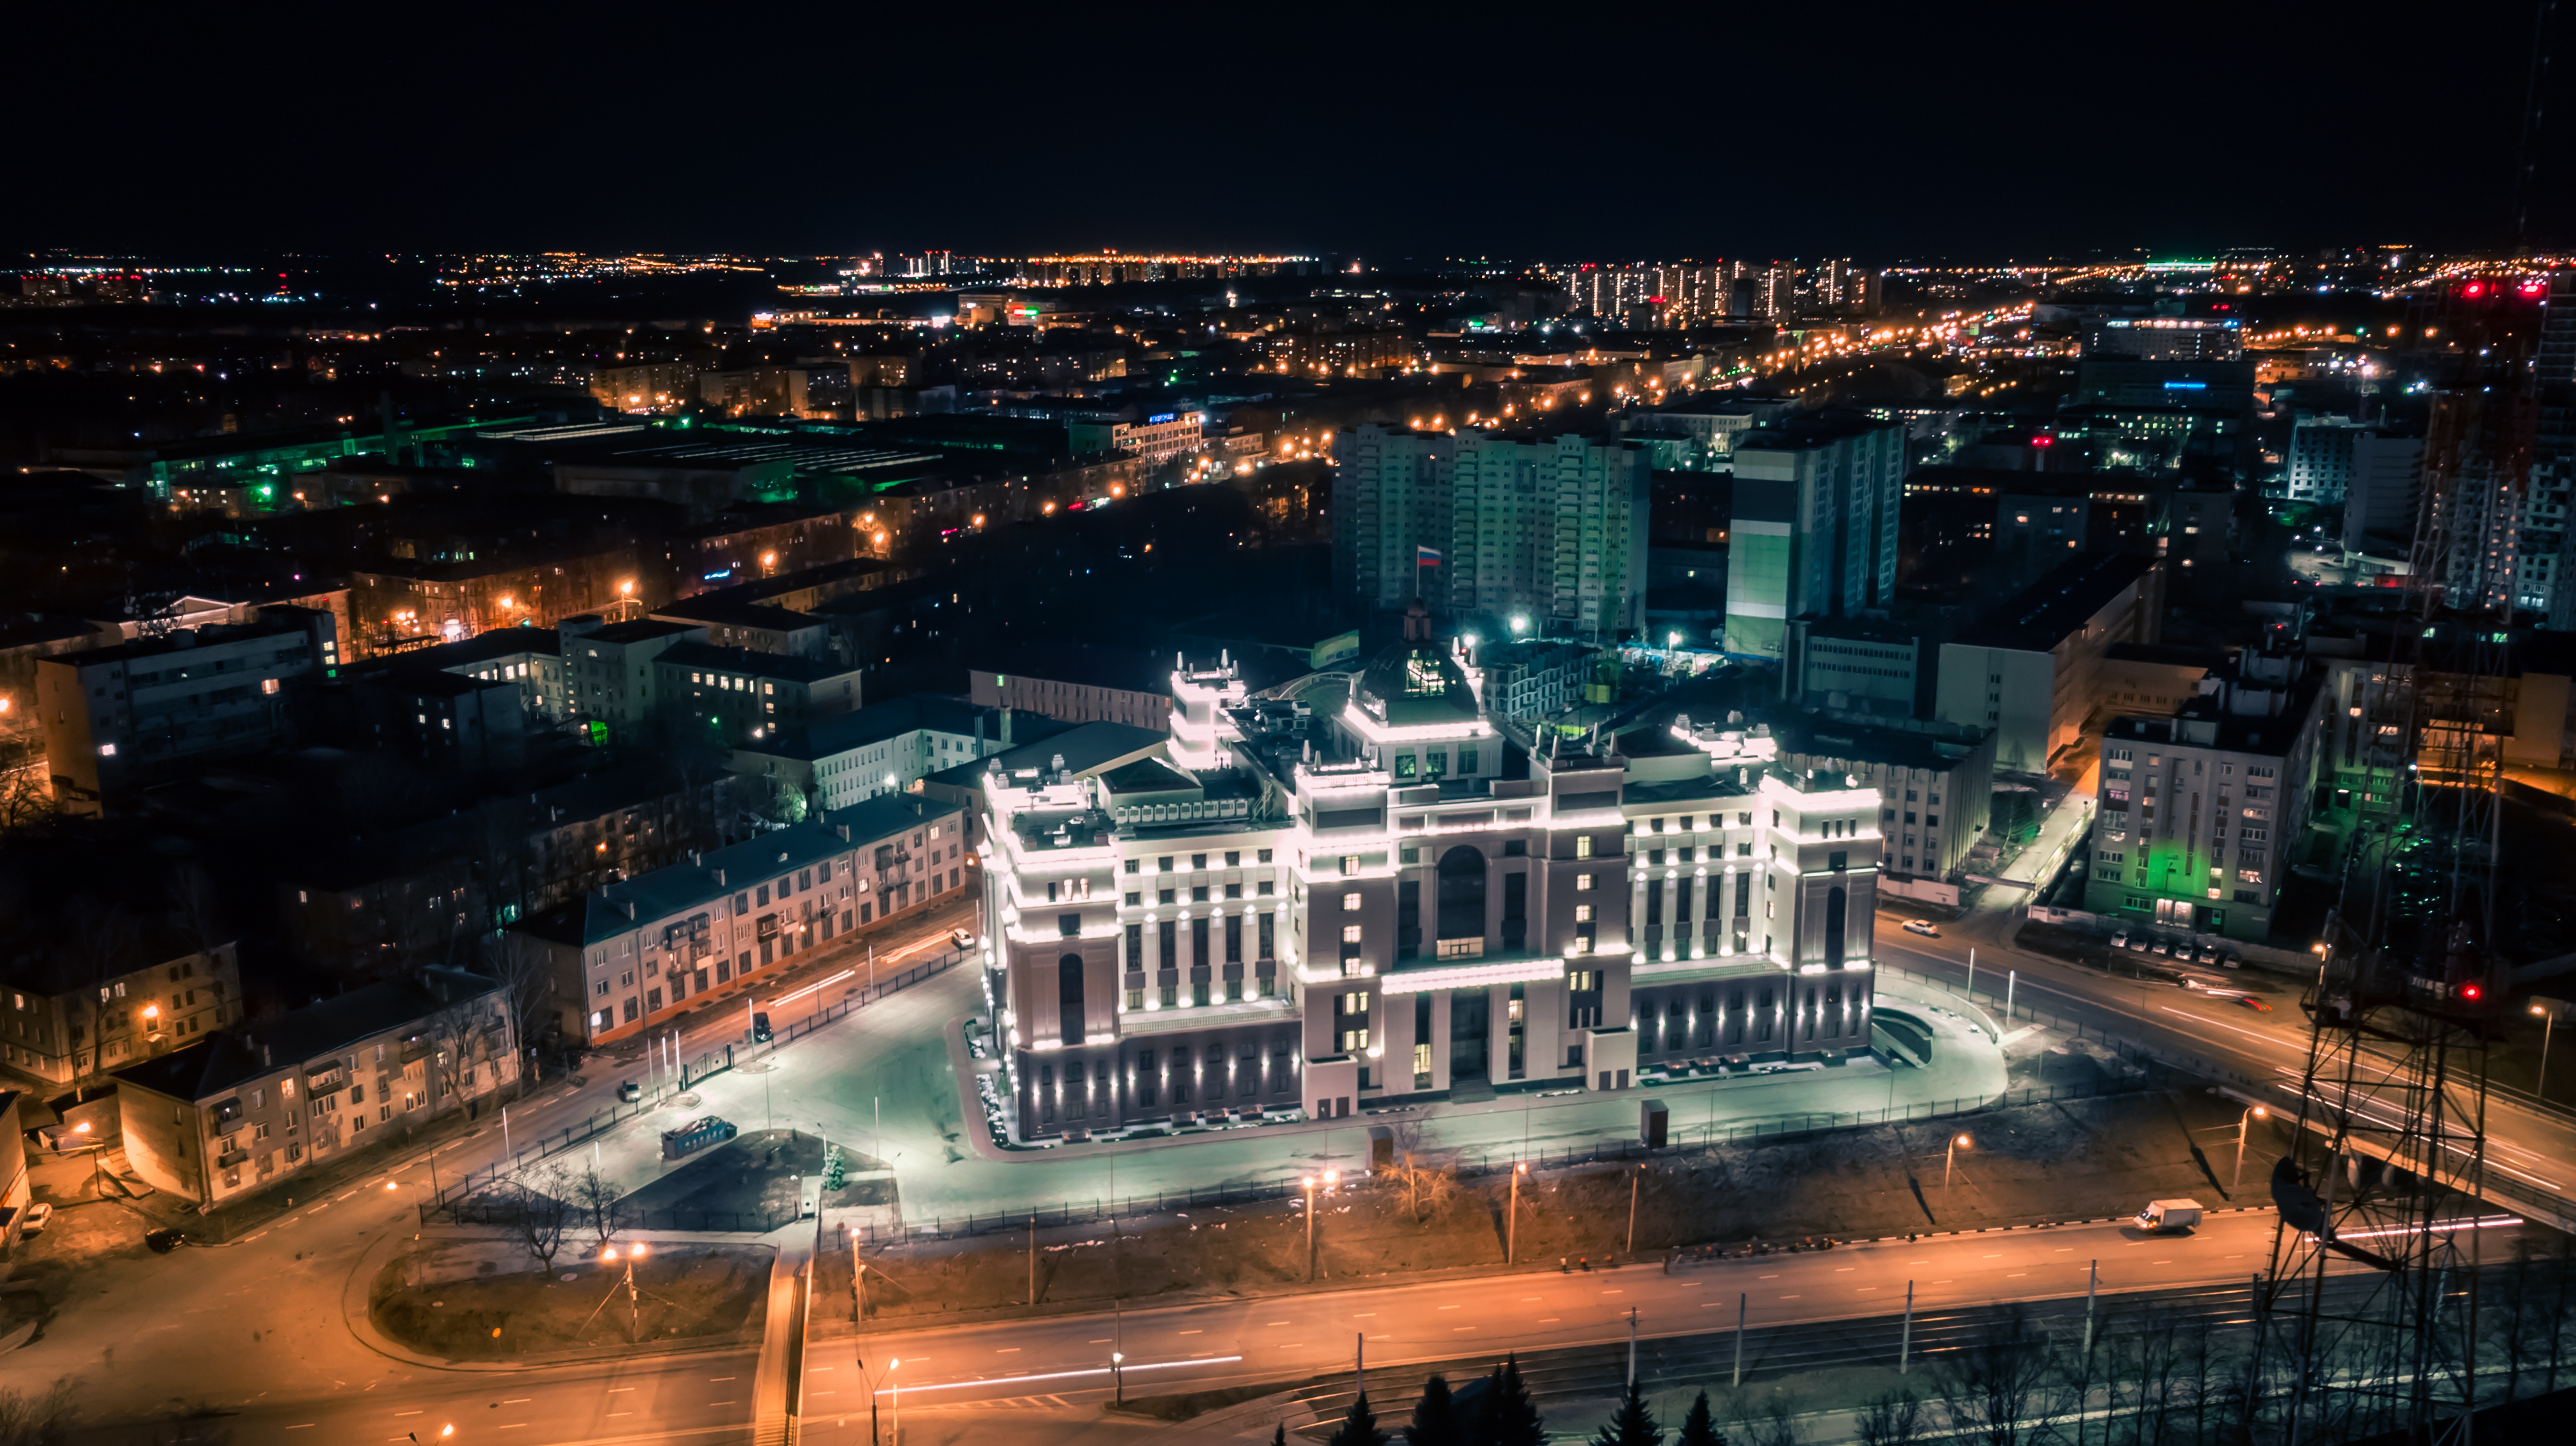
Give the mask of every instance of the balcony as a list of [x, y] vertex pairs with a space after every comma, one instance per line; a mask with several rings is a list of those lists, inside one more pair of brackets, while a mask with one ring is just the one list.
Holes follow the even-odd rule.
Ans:
[[1484, 941], [1481, 936], [1438, 940], [1436, 947], [1436, 957], [1443, 960], [1479, 958], [1485, 953]]

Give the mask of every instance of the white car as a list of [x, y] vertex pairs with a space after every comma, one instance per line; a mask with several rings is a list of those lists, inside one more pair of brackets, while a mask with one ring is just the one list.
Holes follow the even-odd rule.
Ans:
[[974, 945], [974, 937], [969, 930], [962, 928], [952, 929], [950, 937], [954, 946], [961, 949], [970, 948]]
[[2111, 940], [2111, 947], [2118, 949], [2124, 949], [2128, 946], [2130, 938], [2129, 932], [2124, 928], [2115, 933]]
[[2172, 952], [2171, 942], [2167, 939], [2159, 937], [2154, 942], [2151, 947], [2152, 952], [2159, 955], [2166, 955]]
[[1940, 932], [1936, 926], [1927, 921], [1918, 919], [1908, 919], [1901, 925], [1902, 931], [1926, 937], [1940, 938]]

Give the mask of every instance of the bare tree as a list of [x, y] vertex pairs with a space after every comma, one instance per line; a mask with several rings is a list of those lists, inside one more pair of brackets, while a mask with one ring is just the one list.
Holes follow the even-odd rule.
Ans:
[[133, 1007], [118, 1006], [110, 995], [116, 978], [132, 969], [138, 933], [130, 917], [119, 903], [83, 898], [72, 901], [74, 949], [82, 967], [82, 976], [99, 992], [99, 998], [84, 997], [82, 1002], [92, 1018], [91, 1065], [103, 1072], [112, 1062], [108, 1048], [113, 1041], [132, 1035]]
[[1405, 1193], [1407, 1210], [1418, 1224], [1443, 1211], [1459, 1189], [1456, 1173], [1448, 1163], [1432, 1160], [1420, 1120], [1404, 1118], [1391, 1126], [1394, 1160], [1389, 1171]]
[[571, 1181], [571, 1200], [603, 1251], [613, 1242], [618, 1230], [615, 1208], [620, 1196], [613, 1183], [601, 1174], [596, 1164], [590, 1164]]
[[557, 1162], [522, 1175], [513, 1190], [517, 1232], [542, 1272], [550, 1271], [574, 1212], [574, 1183], [563, 1163]]
[[202, 865], [191, 861], [181, 865], [169, 878], [166, 888], [174, 919], [183, 937], [200, 953], [209, 953], [230, 939], [220, 908], [220, 893], [212, 877]]
[[430, 1046], [429, 1057], [441, 1084], [444, 1098], [463, 1102], [469, 1119], [479, 1115], [480, 1097], [468, 1098], [477, 1072], [488, 1063], [494, 1067], [497, 1088], [502, 1057], [508, 1053], [506, 1045], [496, 1050], [493, 1040], [507, 1031], [502, 1019], [506, 1005], [485, 992], [447, 1001], [423, 1019], [423, 1034]]
[[487, 922], [491, 927], [514, 921], [531, 911], [536, 862], [531, 845], [531, 825], [527, 807], [512, 796], [487, 799], [477, 808], [476, 831]]
[[2021, 1307], [2014, 1306], [1979, 1338], [1950, 1357], [1939, 1374], [1939, 1390], [1961, 1440], [1981, 1442], [1988, 1446], [2020, 1446], [2051, 1414], [2048, 1385], [2058, 1368], [2054, 1344]]
[[0, 837], [34, 834], [60, 818], [60, 806], [42, 770], [33, 766], [14, 769], [0, 776]]
[[0, 1387], [0, 1446], [53, 1446], [65, 1438], [76, 1419], [77, 1381], [65, 1376], [40, 1391]]
[[1862, 1446], [1908, 1446], [1926, 1440], [1928, 1428], [1920, 1400], [1909, 1390], [1881, 1394], [1856, 1416], [1854, 1426]]
[[513, 1045], [522, 1056], [552, 1021], [545, 1007], [551, 984], [549, 961], [542, 947], [528, 936], [511, 930], [500, 930], [486, 939], [483, 962], [485, 974], [499, 984], [502, 1006], [509, 1021]]

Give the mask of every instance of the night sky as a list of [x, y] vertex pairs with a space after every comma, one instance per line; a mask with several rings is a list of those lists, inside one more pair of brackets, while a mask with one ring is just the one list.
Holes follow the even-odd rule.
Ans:
[[[1359, 254], [1377, 262], [1444, 255], [1574, 258], [1853, 254], [1870, 261], [2394, 242], [2443, 247], [2506, 246], [2534, 10], [2528, 0], [2471, 0], [2434, 7], [2327, 4], [1476, 6], [1076, 6], [1040, 22], [1021, 6], [573, 6], [529, 0], [504, 6], [206, 7], [164, 24], [92, 7], [36, 6], [9, 21], [15, 140], [0, 176], [0, 243], [152, 255], [562, 248], [833, 253], [934, 248], [1003, 254], [1105, 247]], [[2576, 15], [2561, 7], [2533, 231], [2541, 244], [2576, 244]]]

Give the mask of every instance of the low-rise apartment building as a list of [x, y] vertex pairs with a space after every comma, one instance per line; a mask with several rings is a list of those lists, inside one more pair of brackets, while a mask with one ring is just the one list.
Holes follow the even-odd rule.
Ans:
[[265, 609], [257, 621], [237, 627], [210, 627], [40, 659], [35, 698], [56, 798], [74, 813], [112, 812], [134, 789], [202, 760], [271, 751], [297, 736], [293, 694], [301, 684], [338, 665], [339, 640], [331, 613], [281, 605]]
[[1173, 660], [1137, 650], [1082, 646], [998, 660], [970, 669], [969, 701], [981, 707], [1022, 710], [1069, 723], [1107, 721], [1170, 732], [1172, 704], [1166, 685]]
[[[921, 778], [1013, 748], [1015, 730], [1011, 710], [985, 708], [950, 698], [915, 693], [736, 744], [729, 765], [736, 773], [770, 779], [774, 785], [804, 792], [814, 812], [844, 808], [873, 797], [907, 791]], [[1034, 719], [1051, 732], [1056, 726]]]
[[966, 884], [962, 810], [910, 795], [891, 795], [799, 823], [591, 892], [587, 897], [532, 921], [525, 930], [547, 953], [557, 1024], [565, 1038], [596, 1047], [661, 1023], [683, 1008], [754, 989], [783, 966], [838, 936], [951, 895]]
[[148, 935], [108, 960], [84, 956], [83, 941], [63, 936], [25, 940], [0, 969], [0, 1063], [10, 1074], [62, 1087], [183, 1047], [241, 1018], [242, 1004], [235, 945], [228, 941], [202, 948]]
[[851, 711], [859, 705], [860, 670], [799, 656], [723, 647], [691, 640], [669, 646], [657, 659], [661, 695], [673, 714], [704, 737], [727, 744], [765, 742], [787, 732]]
[[408, 1139], [409, 1129], [447, 1111], [516, 1095], [520, 1054], [498, 983], [480, 976], [432, 968], [412, 978], [369, 985], [266, 1021], [221, 1029], [185, 1048], [114, 1072], [124, 1147], [134, 1171], [159, 1188], [208, 1206], [269, 1185], [382, 1139]]

